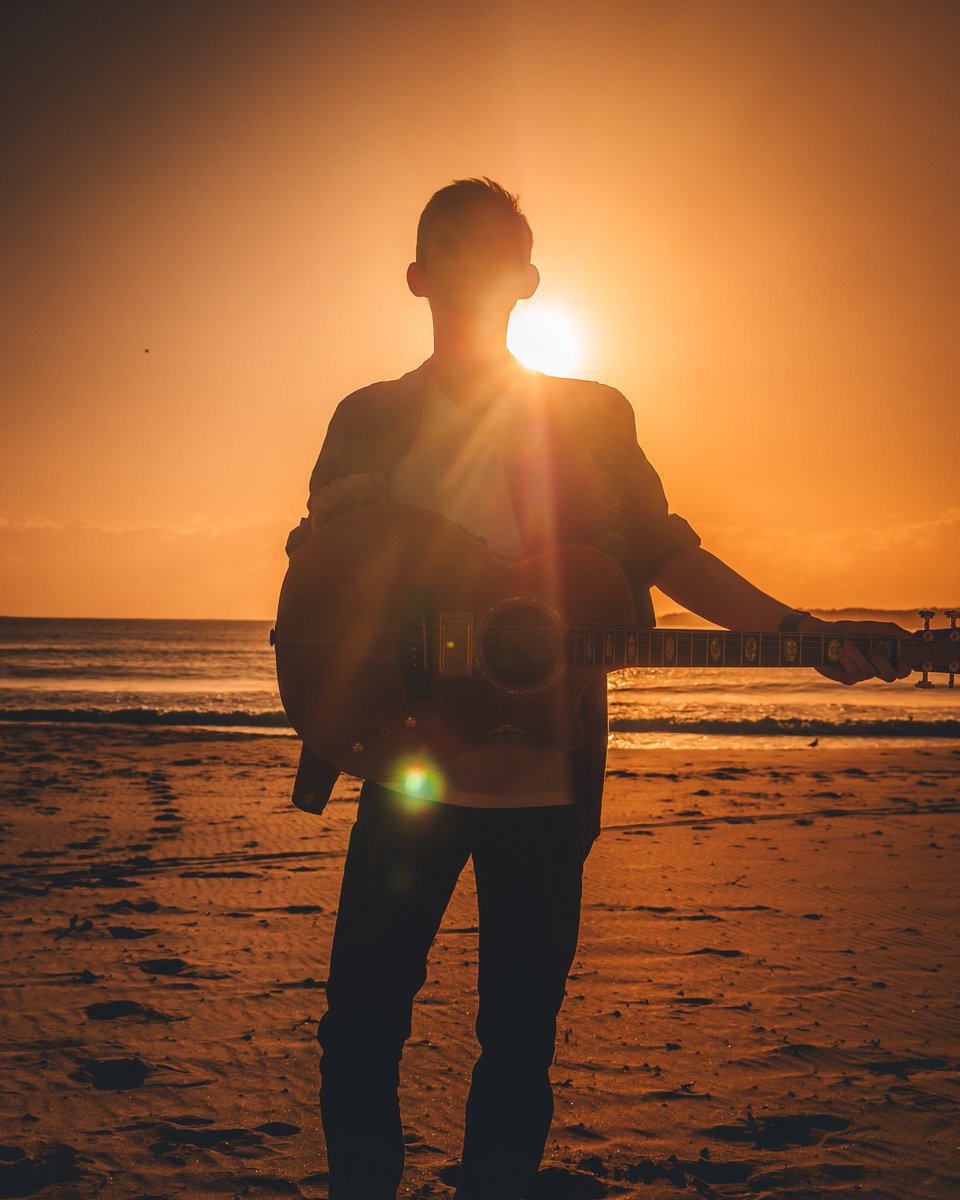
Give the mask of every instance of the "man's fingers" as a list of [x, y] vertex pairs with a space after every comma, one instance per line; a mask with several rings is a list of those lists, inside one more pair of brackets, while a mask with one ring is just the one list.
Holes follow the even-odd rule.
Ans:
[[844, 661], [842, 655], [836, 664], [816, 668], [819, 674], [832, 681], [846, 686], [850, 686], [860, 681], [861, 677], [849, 664]]
[[[911, 671], [909, 665], [899, 663], [896, 667], [875, 647], [862, 652], [851, 640], [843, 640], [837, 664], [818, 668], [820, 675], [845, 685], [851, 685], [870, 678], [879, 678], [886, 682], [893, 682], [907, 677]], [[906, 641], [912, 636], [908, 631], [893, 623], [883, 622], [855, 622], [841, 621], [825, 626], [841, 637], [851, 638], [856, 637], [882, 638], [894, 641]]]
[[898, 677], [895, 669], [891, 663], [876, 649], [872, 649], [868, 651], [868, 658], [873, 665], [875, 670], [875, 674], [886, 682], [892, 682]]
[[845, 641], [840, 652], [840, 663], [844, 667], [846, 675], [846, 682], [856, 683], [875, 676], [876, 672], [871, 664], [860, 649], [853, 642]]
[[876, 676], [886, 682], [893, 682], [900, 678], [905, 678], [910, 672], [909, 665], [896, 668], [877, 649], [870, 649], [865, 653], [852, 642], [846, 641], [841, 648], [839, 660], [839, 669], [833, 668], [827, 676], [847, 684], [853, 684]]

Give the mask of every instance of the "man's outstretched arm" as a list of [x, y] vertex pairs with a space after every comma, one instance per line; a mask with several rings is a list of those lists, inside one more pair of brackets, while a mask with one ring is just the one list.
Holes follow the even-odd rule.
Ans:
[[[724, 628], [776, 633], [783, 619], [794, 609], [763, 592], [714, 555], [699, 546], [684, 551], [661, 568], [654, 582], [669, 597], [687, 609]], [[910, 668], [895, 668], [876, 651], [862, 652], [851, 642], [845, 641], [838, 664], [821, 670], [826, 677], [844, 684], [852, 684], [871, 677], [878, 677], [888, 681], [906, 677]], [[910, 636], [907, 631], [892, 623], [843, 621], [827, 622], [805, 614], [796, 625], [796, 632], [813, 634], [831, 632], [837, 635], [905, 638]]]

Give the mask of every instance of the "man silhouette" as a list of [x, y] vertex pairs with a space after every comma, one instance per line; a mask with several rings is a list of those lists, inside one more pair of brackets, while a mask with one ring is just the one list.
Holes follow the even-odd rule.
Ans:
[[[606, 739], [605, 678], [582, 699], [586, 743], [571, 754], [550, 749], [518, 732], [494, 733], [452, 766], [439, 797], [411, 808], [382, 781], [365, 780], [347, 854], [327, 984], [327, 1010], [321, 1021], [321, 1110], [328, 1152], [331, 1200], [393, 1200], [402, 1175], [404, 1147], [397, 1094], [401, 1051], [410, 1031], [413, 998], [425, 980], [428, 952], [462, 868], [472, 858], [479, 908], [478, 1040], [481, 1046], [468, 1095], [458, 1200], [517, 1200], [531, 1187], [540, 1163], [554, 1108], [549, 1077], [560, 1005], [578, 937], [582, 863], [598, 831]], [[523, 370], [505, 349], [508, 321], [515, 302], [533, 296], [540, 278], [531, 260], [532, 234], [515, 197], [489, 179], [467, 179], [443, 188], [427, 203], [418, 225], [416, 258], [406, 272], [410, 291], [430, 302], [435, 350], [428, 361], [399, 380], [372, 385], [343, 400], [334, 415], [311, 481], [308, 514], [287, 542], [291, 554], [324, 522], [358, 505], [384, 501], [430, 508], [484, 539], [492, 552], [515, 559], [554, 545], [585, 543], [605, 549], [624, 569], [634, 592], [638, 623], [654, 625], [650, 586], [721, 626], [762, 631], [822, 632], [829, 626], [766, 595], [702, 548], [689, 524], [669, 512], [659, 479], [637, 444], [632, 409], [620, 393], [598, 384], [551, 378]], [[837, 663], [823, 672], [844, 684], [875, 676], [892, 681], [899, 673], [874, 651], [867, 657], [847, 640]], [[304, 748], [294, 802], [319, 812], [338, 774]], [[904, 635], [896, 626], [834, 622], [832, 633]]]

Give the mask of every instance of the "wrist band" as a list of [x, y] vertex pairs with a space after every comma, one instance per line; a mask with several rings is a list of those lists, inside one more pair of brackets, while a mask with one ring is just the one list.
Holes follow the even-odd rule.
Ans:
[[796, 633], [800, 620], [811, 615], [808, 611], [802, 610], [791, 610], [785, 614], [778, 626], [778, 632], [783, 633]]

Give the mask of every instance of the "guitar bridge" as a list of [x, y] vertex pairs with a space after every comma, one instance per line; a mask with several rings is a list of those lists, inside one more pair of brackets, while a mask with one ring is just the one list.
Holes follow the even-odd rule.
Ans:
[[442, 613], [440, 617], [440, 641], [439, 674], [443, 676], [470, 676], [473, 672], [473, 638], [472, 617], [471, 613]]

